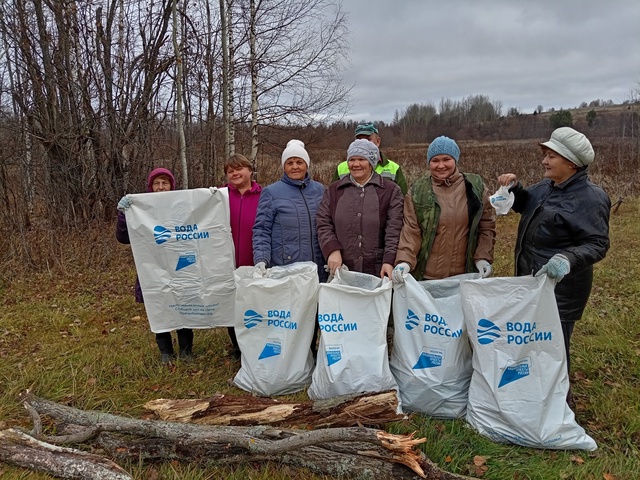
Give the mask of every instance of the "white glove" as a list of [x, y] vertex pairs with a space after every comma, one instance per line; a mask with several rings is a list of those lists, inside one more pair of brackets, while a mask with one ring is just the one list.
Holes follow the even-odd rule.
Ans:
[[554, 279], [558, 282], [561, 281], [564, 276], [570, 272], [570, 263], [567, 257], [561, 254], [556, 254], [534, 275], [537, 277], [545, 273], [549, 278]]
[[404, 283], [405, 281], [404, 277], [404, 273], [409, 273], [411, 268], [409, 264], [405, 262], [402, 262], [395, 266], [392, 272], [392, 281], [395, 283]]
[[259, 262], [254, 266], [259, 270], [261, 275], [264, 277], [266, 274], [266, 266], [265, 262]]
[[218, 188], [216, 187], [209, 187], [209, 190], [212, 195], [213, 195], [217, 192]]
[[117, 210], [123, 212], [124, 212], [133, 204], [132, 199], [130, 195], [124, 195], [120, 200], [117, 205]]
[[480, 273], [481, 274], [481, 278], [485, 278], [489, 277], [492, 273], [492, 266], [488, 261], [484, 260], [479, 260], [475, 262], [475, 264], [477, 269]]

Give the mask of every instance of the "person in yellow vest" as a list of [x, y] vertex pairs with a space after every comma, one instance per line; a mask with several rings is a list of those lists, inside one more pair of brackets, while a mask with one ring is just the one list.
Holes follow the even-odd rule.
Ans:
[[[379, 174], [383, 178], [391, 180], [399, 186], [404, 196], [407, 192], [408, 188], [406, 180], [401, 168], [398, 164], [387, 157], [380, 150], [379, 159], [375, 168], [375, 173]], [[357, 126], [355, 130], [355, 139], [365, 139], [375, 144], [379, 149], [381, 142], [381, 138], [377, 129], [373, 123], [364, 123]], [[338, 165], [331, 182], [339, 180], [349, 175], [348, 161], [344, 161]]]
[[392, 278], [395, 283], [404, 282], [403, 274], [409, 272], [418, 280], [440, 279], [460, 274], [479, 272], [483, 279], [491, 275], [495, 240], [495, 212], [489, 201], [487, 189], [480, 175], [461, 172], [458, 168], [460, 150], [455, 140], [441, 135], [429, 145], [427, 155], [428, 173], [415, 181], [404, 200], [404, 218]]

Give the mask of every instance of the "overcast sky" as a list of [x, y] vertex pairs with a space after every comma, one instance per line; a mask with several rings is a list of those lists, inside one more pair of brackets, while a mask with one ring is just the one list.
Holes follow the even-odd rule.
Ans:
[[348, 119], [392, 121], [395, 110], [402, 112], [408, 105], [433, 103], [437, 108], [442, 97], [457, 100], [472, 95], [484, 95], [503, 104], [503, 114], [511, 107], [530, 114], [540, 104], [545, 110], [577, 107], [580, 103], [600, 99], [621, 103], [628, 99], [632, 90], [640, 85], [640, 0], [343, 0], [343, 9], [348, 12], [351, 34], [351, 64], [345, 74], [346, 85], [354, 85], [351, 96], [353, 104]]

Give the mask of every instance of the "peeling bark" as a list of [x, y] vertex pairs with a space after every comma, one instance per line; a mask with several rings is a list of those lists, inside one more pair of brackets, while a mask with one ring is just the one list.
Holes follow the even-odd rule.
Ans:
[[159, 399], [147, 402], [144, 406], [155, 413], [161, 420], [206, 425], [237, 425], [308, 426], [316, 428], [382, 425], [407, 418], [402, 414], [396, 413], [398, 409], [397, 393], [393, 391], [355, 396], [345, 396], [334, 399], [314, 402], [284, 402], [269, 398], [259, 397], [233, 396], [218, 394], [206, 399], [179, 399], [175, 400]]
[[22, 432], [12, 429], [0, 431], [0, 461], [32, 470], [43, 472], [60, 478], [90, 480], [131, 480], [131, 476], [123, 469], [115, 463], [103, 457], [78, 450], [49, 444], [38, 440]]
[[[415, 447], [426, 440], [407, 435], [395, 435], [385, 431], [362, 427], [350, 427], [309, 430], [279, 428], [272, 426], [219, 426], [136, 419], [94, 411], [85, 411], [36, 397], [27, 392], [21, 395], [21, 400], [34, 418], [34, 426], [41, 423], [40, 416], [46, 415], [56, 423], [57, 431], [65, 434], [57, 437], [45, 437], [36, 427], [33, 432], [52, 441], [69, 441], [76, 438], [91, 439], [90, 445], [117, 460], [132, 460], [145, 462], [173, 460], [194, 463], [214, 462], [224, 464], [261, 461], [273, 461], [310, 469], [319, 473], [343, 478], [410, 479], [426, 478], [432, 480], [459, 480], [469, 478], [442, 471]], [[203, 411], [201, 402], [165, 401], [160, 405], [190, 405], [176, 411], [191, 412], [189, 416], [199, 416]], [[304, 407], [312, 412], [319, 405], [311, 404]], [[351, 405], [359, 399], [348, 399], [347, 404]], [[129, 478], [103, 476], [99, 478]], [[210, 407], [211, 398], [204, 403]], [[111, 461], [97, 456], [105, 463]]]

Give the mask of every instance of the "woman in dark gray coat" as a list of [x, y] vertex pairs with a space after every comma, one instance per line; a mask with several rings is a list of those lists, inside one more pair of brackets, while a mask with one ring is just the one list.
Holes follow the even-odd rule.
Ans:
[[584, 135], [569, 127], [561, 127], [553, 132], [549, 141], [540, 144], [543, 154], [544, 180], [525, 189], [517, 180], [516, 175], [510, 173], [501, 175], [498, 180], [501, 185], [515, 185], [510, 189], [516, 197], [512, 209], [521, 214], [515, 250], [515, 263], [516, 275], [545, 274], [557, 280], [555, 292], [564, 338], [568, 368], [570, 364], [570, 338], [576, 321], [581, 318], [591, 292], [593, 277], [593, 265], [604, 258], [609, 248], [609, 225], [610, 199], [602, 188], [592, 183], [588, 178], [587, 167], [595, 160], [595, 154], [590, 142]]

